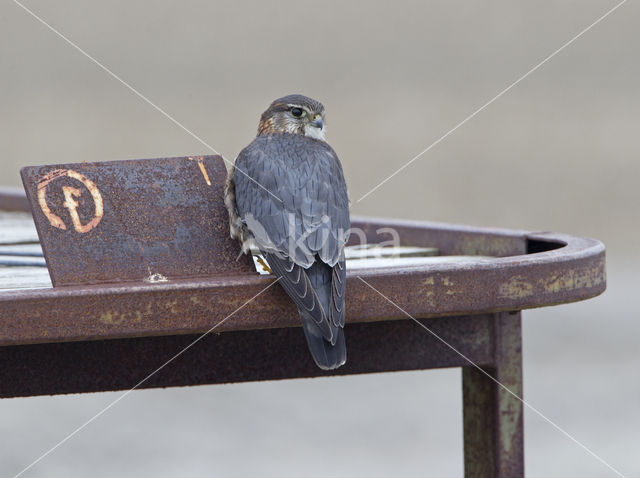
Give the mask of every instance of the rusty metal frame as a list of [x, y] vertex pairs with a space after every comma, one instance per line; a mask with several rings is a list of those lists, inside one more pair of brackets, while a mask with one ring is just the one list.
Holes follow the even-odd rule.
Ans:
[[[396, 228], [404, 245], [439, 247], [442, 254], [493, 256], [461, 263], [444, 263], [402, 268], [350, 271], [346, 331], [349, 342], [349, 363], [331, 374], [318, 369], [309, 358], [298, 325], [297, 311], [279, 288], [270, 289], [138, 387], [147, 388], [426, 369], [440, 367], [462, 367], [465, 477], [523, 477], [523, 404], [462, 357], [466, 357], [522, 398], [521, 310], [587, 299], [603, 292], [606, 286], [604, 246], [599, 241], [560, 234], [479, 228], [432, 223], [355, 218], [354, 225], [364, 229], [370, 242], [381, 242], [385, 227]], [[184, 279], [160, 283], [133, 282], [4, 292], [0, 295], [0, 397], [10, 397], [130, 389], [189, 344], [274, 280], [249, 273]], [[358, 279], [359, 275], [456, 349], [462, 356], [407, 319], [404, 314]]]
[[[348, 322], [355, 323], [402, 319], [406, 317], [382, 297], [374, 293], [355, 276], [360, 275], [411, 315], [422, 318], [513, 311], [587, 299], [601, 293], [605, 288], [605, 248], [599, 241], [551, 233], [537, 234], [509, 231], [464, 228], [440, 224], [395, 222], [405, 244], [420, 246], [434, 244], [445, 254], [468, 252], [484, 255], [504, 254], [504, 257], [481, 259], [460, 263], [444, 263], [404, 268], [400, 270], [376, 269], [348, 272], [349, 300], [347, 306]], [[16, 345], [36, 343], [201, 333], [215, 325], [267, 286], [274, 279], [253, 274], [232, 274], [154, 283], [140, 282], [61, 287], [0, 293], [0, 345]], [[299, 326], [295, 307], [280, 288], [274, 287], [217, 328], [217, 332]], [[357, 219], [354, 224], [368, 231], [371, 240], [376, 240], [376, 230], [389, 226], [390, 221]], [[544, 243], [549, 251], [525, 254], [533, 244], [540, 249]]]

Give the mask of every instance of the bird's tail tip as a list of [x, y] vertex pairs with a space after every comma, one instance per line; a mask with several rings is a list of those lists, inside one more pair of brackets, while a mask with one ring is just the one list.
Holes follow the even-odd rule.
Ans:
[[303, 327], [309, 350], [316, 364], [320, 369], [328, 371], [337, 369], [346, 363], [347, 358], [344, 331], [341, 327], [337, 328], [337, 332], [338, 336], [334, 345], [323, 337], [317, 326], [311, 317], [307, 317], [301, 312]]
[[322, 359], [318, 360], [318, 357], [312, 354], [312, 356], [317, 366], [322, 370], [329, 371], [337, 369], [346, 363], [346, 355], [340, 360], [333, 362], [323, 362]]

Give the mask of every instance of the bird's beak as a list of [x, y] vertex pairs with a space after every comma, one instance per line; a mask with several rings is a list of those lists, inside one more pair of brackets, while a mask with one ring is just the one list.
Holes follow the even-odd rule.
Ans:
[[311, 125], [317, 128], [322, 129], [323, 127], [323, 121], [321, 117], [318, 117], [311, 122]]

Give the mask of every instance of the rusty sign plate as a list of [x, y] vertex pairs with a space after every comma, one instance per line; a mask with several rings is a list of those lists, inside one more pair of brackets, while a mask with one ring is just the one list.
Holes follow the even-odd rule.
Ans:
[[249, 259], [243, 256], [238, 260], [239, 247], [229, 236], [228, 215], [223, 203], [223, 186], [227, 174], [221, 156], [203, 156], [53, 165], [22, 168], [21, 174], [52, 280], [54, 286], [130, 281], [162, 281], [177, 278], [209, 276], [217, 274], [250, 273], [252, 269]]

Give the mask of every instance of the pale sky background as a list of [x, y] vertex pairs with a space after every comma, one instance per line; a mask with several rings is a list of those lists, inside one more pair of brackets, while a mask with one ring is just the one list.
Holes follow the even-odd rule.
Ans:
[[[25, 4], [230, 160], [254, 137], [259, 115], [275, 97], [300, 92], [322, 101], [327, 109], [328, 140], [341, 157], [352, 197], [355, 201], [615, 5], [615, 0], [529, 1], [268, 2], [124, 1], [98, 2], [28, 0]], [[640, 119], [639, 4], [630, 1], [367, 198], [353, 205], [355, 214], [564, 232], [603, 240], [609, 252], [609, 290], [599, 298], [583, 303], [524, 313], [525, 398], [628, 477], [640, 476], [640, 398], [637, 295], [640, 237], [640, 165], [637, 132]], [[135, 392], [23, 476], [306, 476], [462, 476], [462, 446], [460, 373], [453, 370]], [[210, 151], [68, 45], [10, 0], [0, 3], [0, 185], [19, 186], [19, 168], [26, 165], [206, 154]], [[10, 477], [116, 397], [117, 393], [0, 400], [0, 475]], [[525, 411], [526, 470], [531, 477], [617, 476], [534, 414]]]

